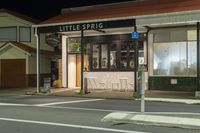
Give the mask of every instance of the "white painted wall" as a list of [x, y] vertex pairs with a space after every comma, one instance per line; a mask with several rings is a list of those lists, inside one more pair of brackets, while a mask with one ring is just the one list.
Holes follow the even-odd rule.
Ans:
[[[50, 66], [51, 60], [48, 58], [41, 57], [40, 60], [40, 73], [43, 74], [49, 74], [50, 72]], [[29, 56], [29, 74], [36, 74], [36, 56]]]
[[18, 49], [12, 46], [7, 46], [6, 48], [0, 51], [0, 59], [26, 59], [26, 55]]
[[64, 36], [63, 34], [62, 39], [62, 87], [67, 87], [67, 36]]
[[[106, 89], [107, 89], [111, 90], [112, 88], [112, 83], [119, 83], [119, 89], [120, 87], [120, 78], [128, 78], [128, 88], [129, 90], [133, 90], [134, 89], [134, 85], [130, 83], [134, 83], [134, 72], [86, 72], [85, 71], [84, 76], [88, 78], [88, 77], [91, 78], [91, 77], [94, 78], [94, 77], [96, 78], [96, 82], [97, 86], [95, 89], [99, 89], [103, 87], [98, 83], [103, 82], [106, 84]], [[149, 89], [148, 88], [148, 74], [149, 73], [145, 72], [145, 90]], [[90, 89], [94, 87], [90, 85], [92, 84], [88, 82], [88, 88]], [[114, 87], [115, 91], [117, 89], [116, 84]], [[122, 82], [123, 86], [124, 89], [124, 84], [126, 83]]]
[[68, 55], [68, 88], [75, 88], [76, 86], [76, 55]]

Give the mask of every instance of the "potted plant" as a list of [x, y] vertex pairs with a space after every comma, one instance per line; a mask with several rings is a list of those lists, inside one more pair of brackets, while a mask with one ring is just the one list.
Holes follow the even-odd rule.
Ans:
[[72, 45], [72, 47], [75, 51], [80, 52], [81, 51], [81, 47], [80, 43], [76, 42], [75, 41]]

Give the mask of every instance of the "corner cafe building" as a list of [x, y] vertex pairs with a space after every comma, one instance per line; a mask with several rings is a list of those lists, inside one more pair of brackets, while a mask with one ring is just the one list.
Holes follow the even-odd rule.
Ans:
[[[45, 21], [38, 25], [35, 25], [36, 36], [43, 34], [56, 33], [61, 36], [62, 50], [62, 86], [70, 88], [78, 87], [83, 88], [83, 81], [86, 76], [89, 81], [88, 86], [93, 89], [101, 88], [114, 90], [126, 89], [133, 90], [136, 86], [136, 77], [138, 69], [138, 64], [142, 64], [146, 65], [145, 84], [146, 89], [155, 90], [186, 91], [197, 91], [200, 89], [199, 80], [200, 73], [199, 42], [200, 0], [140, 0], [138, 1], [132, 1], [113, 4], [99, 5], [75, 8], [63, 9], [61, 14]], [[139, 38], [134, 40], [130, 34], [136, 30], [139, 34]], [[39, 43], [37, 43], [38, 49], [38, 83], [39, 81]]]

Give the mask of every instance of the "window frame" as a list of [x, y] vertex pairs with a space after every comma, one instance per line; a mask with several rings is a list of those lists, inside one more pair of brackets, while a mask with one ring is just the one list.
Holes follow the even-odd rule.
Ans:
[[[186, 33], [186, 39], [184, 39], [180, 41], [175, 41], [171, 40], [158, 42], [154, 40], [155, 36], [155, 34], [156, 30], [152, 32], [152, 36], [153, 36], [152, 40], [151, 44], [152, 42], [152, 47], [153, 51], [151, 56], [153, 57], [151, 61], [152, 66], [154, 66], [155, 62], [154, 60], [155, 60], [154, 56], [155, 52], [154, 45], [157, 43], [170, 43], [177, 42], [175, 43], [181, 42], [185, 42], [186, 44], [186, 51], [185, 49], [186, 57], [186, 69], [190, 68], [189, 67], [189, 44], [190, 46], [189, 42], [195, 42], [198, 40], [192, 39], [190, 41], [188, 34], [189, 36], [189, 31], [196, 31], [195, 27], [193, 26], [185, 27], [187, 28], [180, 26], [182, 27], [166, 28], [159, 28], [159, 30], [170, 29], [174, 29], [179, 30], [180, 28], [180, 30], [184, 29]], [[172, 74], [168, 75], [160, 74], [155, 74], [155, 69], [152, 67], [150, 71], [150, 75], [154, 77], [174, 77], [172, 76], [179, 77], [194, 77], [197, 75], [195, 74], [177, 74], [179, 75]]]
[[[110, 60], [110, 56], [111, 44], [116, 44], [114, 43], [109, 44], [107, 43], [90, 44], [91, 52], [92, 50], [91, 55], [87, 56], [90, 57], [89, 62], [92, 62], [88, 65], [90, 65], [90, 71], [117, 71], [121, 72], [126, 71], [135, 71], [135, 68], [130, 68], [130, 59], [131, 61], [130, 54], [130, 46], [133, 45], [133, 42], [129, 41], [122, 41], [121, 43], [117, 43], [116, 50], [117, 55], [116, 58], [116, 67], [115, 69], [111, 68]], [[93, 67], [93, 45], [98, 45], [99, 47], [99, 52], [98, 54], [99, 58], [99, 68], [95, 69]], [[127, 51], [126, 54], [127, 58], [126, 56], [127, 67], [125, 69], [120, 65], [121, 57], [120, 52], [121, 54], [121, 45], [125, 45], [123, 44], [127, 45], [126, 50]], [[107, 60], [108, 64], [107, 65], [108, 67], [106, 68], [102, 68], [101, 64], [102, 60], [102, 50], [101, 46], [103, 45], [107, 45]], [[142, 51], [144, 49], [144, 45], [143, 43], [143, 47]]]
[[[31, 42], [31, 27], [21, 26], [19, 26], [19, 38], [19, 42]], [[29, 37], [30, 37], [28, 41], [21, 41], [20, 38], [21, 40], [20, 36], [21, 38], [21, 33], [20, 29], [23, 28], [28, 28], [29, 30], [29, 34], [30, 32]]]
[[0, 38], [0, 42], [15, 41], [17, 41], [17, 26], [10, 26], [8, 27], [0, 27], [0, 29], [13, 28], [15, 29], [15, 35], [16, 33], [15, 37], [15, 40], [1, 40]]

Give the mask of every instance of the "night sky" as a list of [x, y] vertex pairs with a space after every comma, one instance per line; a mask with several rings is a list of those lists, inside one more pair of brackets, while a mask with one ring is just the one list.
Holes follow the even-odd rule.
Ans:
[[57, 15], [60, 14], [61, 8], [67, 8], [84, 6], [88, 6], [92, 5], [101, 4], [112, 3], [117, 2], [132, 1], [130, 0], [0, 0], [0, 8], [5, 8], [28, 16], [36, 19], [43, 20], [44, 20]]

